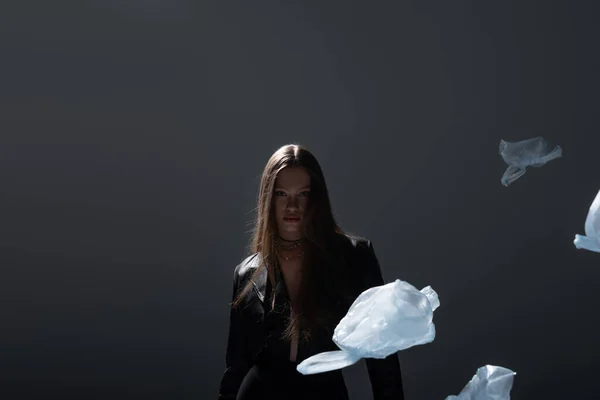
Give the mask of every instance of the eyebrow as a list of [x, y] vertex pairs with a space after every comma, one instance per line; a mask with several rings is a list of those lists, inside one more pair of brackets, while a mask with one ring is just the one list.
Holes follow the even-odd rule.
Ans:
[[[297, 190], [302, 190], [311, 189], [311, 187], [309, 186], [304, 187]], [[283, 188], [279, 187], [275, 187], [275, 190], [286, 190]]]

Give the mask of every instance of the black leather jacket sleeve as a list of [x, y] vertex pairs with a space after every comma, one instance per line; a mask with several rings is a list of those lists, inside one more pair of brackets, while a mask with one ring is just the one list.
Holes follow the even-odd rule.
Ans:
[[[242, 382], [251, 365], [251, 356], [243, 330], [243, 325], [241, 309], [245, 306], [241, 304], [236, 308], [231, 307], [228, 337], [225, 360], [226, 362], [226, 369], [221, 380], [218, 399], [221, 400], [235, 400], [239, 389]], [[242, 289], [240, 282], [238, 270], [240, 266], [238, 265], [234, 272], [233, 294], [232, 301], [237, 297], [238, 290]]]
[[[373, 396], [373, 400], [404, 400], [403, 387], [400, 364], [397, 352], [383, 359], [366, 358], [365, 360], [372, 388]], [[371, 242], [368, 242], [366, 266], [368, 266], [368, 271], [365, 284], [365, 289], [369, 287], [379, 286], [384, 284], [382, 273]]]

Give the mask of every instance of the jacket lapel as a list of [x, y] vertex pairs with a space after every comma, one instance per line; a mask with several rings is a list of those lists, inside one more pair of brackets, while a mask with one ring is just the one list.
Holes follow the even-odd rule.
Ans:
[[[265, 309], [266, 311], [268, 304], [265, 303], [267, 298], [267, 292], [271, 286], [268, 280], [267, 268], [263, 265], [260, 264], [259, 257], [255, 256], [248, 264], [248, 268], [258, 268], [258, 273], [252, 280], [253, 289], [256, 295]], [[276, 288], [275, 293], [278, 298], [282, 295], [287, 296], [287, 292], [281, 272], [277, 269], [276, 274], [277, 287]]]
[[252, 282], [253, 288], [257, 295], [261, 303], [264, 303], [266, 291], [267, 281], [267, 270], [264, 266], [260, 266], [259, 272], [255, 278]]

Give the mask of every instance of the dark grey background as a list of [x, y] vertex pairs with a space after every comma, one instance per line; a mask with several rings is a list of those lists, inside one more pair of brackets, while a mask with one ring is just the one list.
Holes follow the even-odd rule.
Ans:
[[[161, 0], [3, 2], [0, 12], [0, 390], [2, 399], [30, 399], [58, 395], [64, 399], [215, 399], [223, 368], [233, 267], [245, 256], [260, 174], [271, 152], [290, 141], [305, 144], [318, 156], [327, 177], [336, 216], [345, 229], [372, 239], [387, 282], [400, 277], [420, 288], [429, 284], [440, 294], [441, 306], [435, 313], [436, 341], [400, 353], [407, 400], [434, 400], [458, 393], [481, 365], [496, 364], [516, 370], [513, 400], [597, 398], [600, 347], [598, 343], [600, 255], [573, 248], [574, 233], [582, 233], [587, 209], [600, 187], [598, 159], [598, 31], [592, 2], [476, 1], [280, 2]], [[564, 157], [527, 173], [507, 189], [499, 183], [506, 166], [498, 154], [499, 139], [520, 140], [539, 135], [564, 148]], [[363, 363], [345, 371], [353, 399], [370, 399], [370, 387]]]

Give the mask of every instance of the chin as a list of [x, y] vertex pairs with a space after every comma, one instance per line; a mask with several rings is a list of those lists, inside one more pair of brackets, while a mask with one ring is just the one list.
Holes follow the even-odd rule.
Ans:
[[298, 236], [298, 239], [301, 235], [302, 237], [302, 230], [300, 229], [285, 229], [285, 227], [282, 231], [285, 235], [296, 236]]

